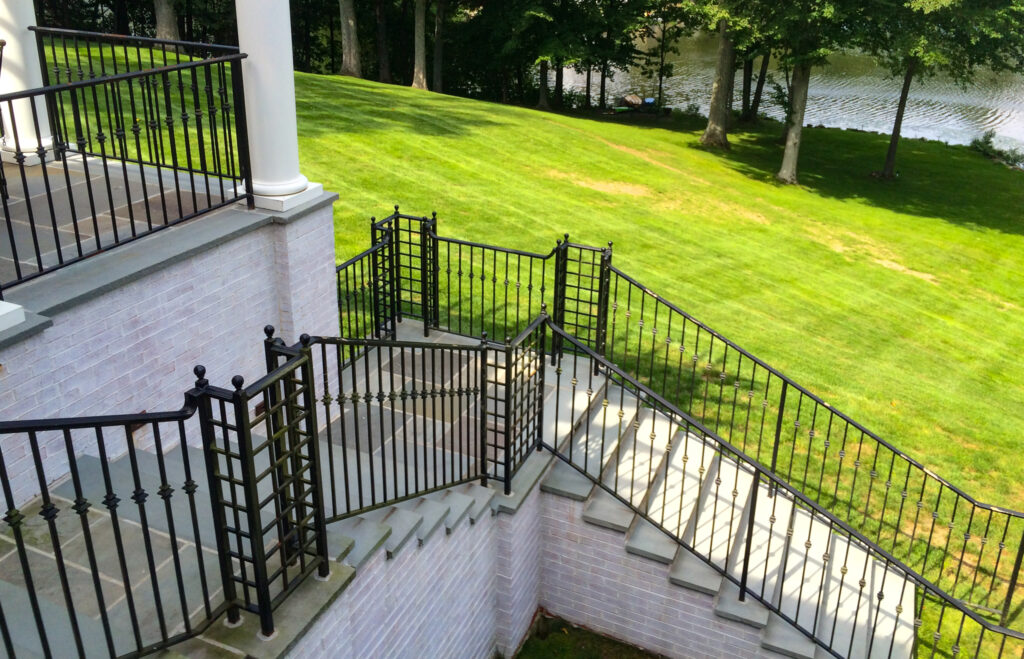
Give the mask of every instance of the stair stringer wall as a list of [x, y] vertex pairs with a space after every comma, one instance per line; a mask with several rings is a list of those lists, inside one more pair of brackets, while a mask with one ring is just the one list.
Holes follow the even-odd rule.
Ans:
[[541, 593], [540, 604], [544, 609], [569, 621], [669, 657], [706, 658], [734, 657], [743, 658], [780, 656], [761, 647], [759, 630], [715, 615], [712, 596], [676, 586], [669, 582], [669, 566], [625, 552], [623, 534], [583, 521], [584, 502], [544, 493], [540, 523], [542, 530]]

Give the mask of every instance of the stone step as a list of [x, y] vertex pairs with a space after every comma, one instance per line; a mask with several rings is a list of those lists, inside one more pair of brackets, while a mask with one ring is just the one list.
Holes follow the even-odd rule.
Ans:
[[575, 466], [596, 480], [609, 462], [616, 454], [619, 438], [631, 424], [638, 408], [637, 398], [616, 385], [608, 384], [601, 395], [595, 396], [589, 414], [583, 417], [578, 430], [572, 437], [563, 440], [560, 450]]
[[675, 426], [669, 418], [649, 408], [641, 408], [637, 414], [631, 427], [627, 429], [618, 444], [616, 455], [610, 460], [601, 477], [602, 483], [634, 506], [640, 506], [648, 495], [648, 488], [652, 485], [669, 443], [676, 430]]
[[842, 655], [876, 658], [912, 656], [914, 636], [915, 585], [900, 572], [871, 557], [863, 546], [843, 535], [833, 532], [829, 551], [828, 574], [822, 588], [821, 607], [815, 634]]
[[460, 523], [468, 517], [474, 502], [473, 498], [452, 488], [448, 488], [440, 492], [430, 493], [425, 497], [448, 507], [448, 512], [444, 521], [446, 534], [450, 534], [457, 529]]
[[542, 479], [540, 486], [542, 491], [548, 493], [578, 501], [586, 501], [595, 486], [594, 482], [569, 464], [560, 459], [556, 459], [549, 470]]
[[[592, 362], [586, 357], [567, 355], [560, 361], [561, 375], [557, 374], [555, 366], [546, 365], [545, 378], [546, 396], [543, 411], [543, 439], [550, 445], [559, 446], [568, 439], [573, 436], [595, 405], [600, 405], [607, 379], [603, 374], [592, 375]], [[574, 371], [576, 373], [577, 385], [572, 384]]]
[[761, 644], [764, 648], [795, 659], [814, 659], [817, 650], [814, 642], [783, 619], [773, 613], [768, 616], [768, 621], [761, 633]]
[[371, 520], [360, 517], [352, 517], [327, 525], [338, 533], [352, 539], [352, 547], [342, 560], [345, 564], [357, 569], [363, 566], [376, 551], [382, 547], [392, 533], [392, 529], [387, 525]]
[[364, 513], [359, 516], [390, 528], [391, 532], [383, 543], [388, 559], [393, 559], [406, 547], [408, 543], [416, 534], [423, 521], [423, 516], [394, 506], [386, 507]]
[[739, 535], [740, 524], [753, 482], [753, 474], [719, 453], [712, 462], [699, 504], [695, 508], [683, 539], [693, 550], [708, 559], [722, 571], [728, 570], [733, 546]]
[[679, 548], [678, 543], [649, 521], [637, 515], [633, 521], [627, 535], [625, 547], [627, 552], [666, 564], [672, 564]]
[[431, 500], [425, 497], [409, 500], [396, 504], [397, 508], [416, 514], [423, 519], [416, 529], [416, 535], [419, 547], [425, 544], [434, 533], [440, 528], [450, 512], [450, 508], [436, 501]]
[[[825, 556], [831, 545], [831, 534], [828, 526], [817, 521], [808, 510], [796, 506], [792, 518], [790, 536], [775, 594], [773, 600], [785, 616], [807, 631], [814, 632], [819, 612], [819, 602], [827, 575]], [[815, 644], [803, 636], [804, 643], [792, 643], [790, 650], [795, 653], [790, 656], [813, 656]], [[781, 635], [769, 631], [773, 626], [771, 620], [765, 630], [766, 637], [774, 638]]]
[[470, 522], [474, 524], [480, 519], [486, 515], [493, 515], [492, 501], [495, 497], [495, 491], [488, 487], [484, 487], [477, 483], [468, 483], [463, 485], [456, 490], [460, 493], [468, 496], [473, 499], [473, 503], [470, 509], [469, 514]]
[[681, 537], [699, 500], [701, 491], [715, 455], [715, 446], [694, 435], [688, 435], [681, 430], [674, 436], [672, 450], [663, 473], [652, 489], [652, 494], [646, 504], [648, 517], [677, 537]]
[[[787, 548], [787, 535], [793, 511], [793, 502], [784, 491], [773, 491], [765, 480], [761, 478], [757, 493], [757, 500], [754, 512], [754, 527], [751, 534], [751, 547], [747, 572], [747, 589], [768, 601], [774, 595]], [[751, 491], [740, 522], [729, 563], [729, 574], [737, 581], [742, 580], [744, 558], [746, 551], [748, 522], [751, 511]], [[742, 609], [749, 610], [764, 607], [752, 599], [750, 604]], [[760, 612], [750, 618], [758, 622], [764, 617]], [[735, 585], [727, 580], [723, 580], [723, 588]], [[731, 599], [723, 596], [722, 602]], [[766, 624], [762, 622], [758, 626], [762, 627]]]
[[669, 576], [669, 581], [676, 585], [710, 595], [717, 595], [721, 587], [722, 577], [720, 572], [716, 570], [684, 547], [680, 547], [670, 569]]
[[628, 532], [635, 516], [634, 512], [625, 504], [601, 487], [595, 487], [585, 505], [583, 510], [582, 517], [586, 522], [623, 533]]

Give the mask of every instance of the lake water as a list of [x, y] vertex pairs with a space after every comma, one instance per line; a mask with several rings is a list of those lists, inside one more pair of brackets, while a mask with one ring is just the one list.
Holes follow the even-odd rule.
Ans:
[[[907, 137], [922, 137], [957, 144], [966, 144], [988, 130], [996, 130], [996, 144], [1024, 149], [1024, 76], [979, 71], [973, 84], [965, 89], [940, 76], [913, 83], [901, 134]], [[831, 57], [828, 66], [813, 68], [805, 124], [888, 132], [892, 129], [902, 78], [894, 79], [869, 56], [854, 54], [841, 54]], [[680, 55], [672, 56], [675, 72], [665, 83], [666, 105], [682, 108], [694, 103], [707, 114], [717, 57], [717, 36], [703, 35], [680, 41]], [[618, 71], [608, 83], [609, 102], [629, 93], [650, 97], [656, 96], [657, 80], [648, 80], [635, 70]], [[581, 92], [585, 90], [585, 76], [566, 69], [565, 86]], [[782, 118], [781, 110], [769, 102], [770, 89], [766, 86], [761, 111], [775, 118]], [[599, 76], [595, 73], [592, 80], [595, 103], [599, 87]], [[771, 72], [784, 85], [784, 75], [772, 65]], [[736, 99], [738, 108], [740, 77], [738, 73]]]

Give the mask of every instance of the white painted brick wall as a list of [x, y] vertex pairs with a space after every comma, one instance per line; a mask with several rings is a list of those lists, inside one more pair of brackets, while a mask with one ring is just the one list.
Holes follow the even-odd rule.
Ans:
[[289, 654], [294, 658], [337, 657], [377, 657], [421, 659], [432, 657], [489, 657], [493, 654], [496, 622], [494, 605], [496, 562], [495, 541], [499, 523], [496, 518], [486, 515], [472, 526], [466, 519], [452, 535], [446, 535], [443, 528], [438, 529], [423, 547], [417, 547], [413, 538], [394, 560], [386, 560], [383, 548], [360, 569], [351, 585], [319, 619]]
[[713, 597], [672, 585], [668, 579], [668, 566], [627, 553], [623, 534], [586, 523], [582, 520], [583, 503], [545, 494], [541, 513], [542, 539], [541, 607], [565, 619], [670, 657], [703, 658], [779, 656], [761, 649], [759, 632], [748, 626], [720, 618], [713, 613]]
[[[0, 351], [0, 419], [7, 420], [179, 410], [183, 403], [183, 393], [194, 385], [193, 366], [204, 364], [210, 383], [229, 388], [232, 375], [241, 374], [250, 383], [265, 373], [262, 327], [272, 323], [287, 342], [296, 342], [298, 333], [334, 335], [337, 321], [332, 210], [329, 205], [286, 225], [271, 224], [216, 246], [188, 260], [171, 265], [52, 317], [54, 326]], [[13, 435], [0, 442], [19, 503], [37, 492], [30, 454], [13, 463], [25, 436]], [[62, 437], [56, 436], [43, 444], [44, 461], [50, 479], [61, 477], [68, 467]], [[189, 443], [197, 444], [201, 440], [190, 423]], [[143, 240], [161, 240], [159, 233]]]
[[510, 658], [524, 640], [538, 606], [570, 621], [670, 657], [778, 657], [762, 649], [758, 630], [715, 616], [712, 597], [671, 585], [667, 566], [626, 553], [623, 535], [582, 521], [583, 504], [540, 492], [538, 487], [515, 514], [482, 518], [475, 526], [463, 525], [451, 537], [438, 533], [422, 548], [407, 546], [394, 561], [387, 561], [382, 549], [356, 575], [351, 585], [319, 619], [292, 651], [291, 657], [406, 657], [420, 659], [447, 657], [489, 659], [495, 650]]

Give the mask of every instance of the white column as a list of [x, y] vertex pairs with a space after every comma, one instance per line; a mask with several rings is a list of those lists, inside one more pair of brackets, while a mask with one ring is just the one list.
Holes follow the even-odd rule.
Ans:
[[[28, 27], [36, 24], [33, 0], [3, 0], [0, 4], [0, 38], [6, 40], [0, 72], [0, 94], [4, 94], [42, 87], [43, 79], [39, 61], [35, 35]], [[48, 148], [52, 143], [48, 116], [46, 110], [44, 97], [38, 96], [34, 100], [39, 130], [37, 135], [32, 109], [33, 101], [28, 99], [14, 101], [11, 108], [4, 102], [0, 108], [0, 114], [6, 130], [2, 145], [4, 160], [12, 160], [11, 154], [15, 149], [15, 141], [10, 127], [15, 126], [18, 134], [18, 145], [28, 158], [25, 164], [39, 164], [34, 152], [40, 144]]]
[[311, 185], [299, 169], [293, 64], [289, 4], [288, 0], [235, 0], [240, 51], [248, 55], [242, 65], [243, 71], [246, 113], [253, 180], [253, 189], [258, 207], [274, 210], [287, 210], [320, 194], [322, 187], [316, 184]]

